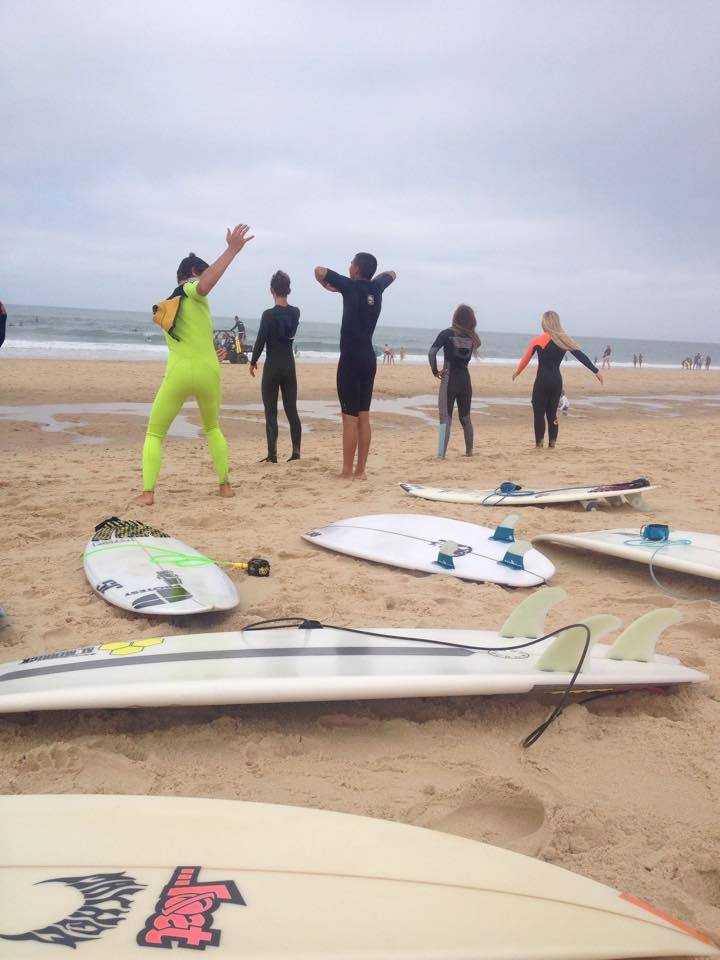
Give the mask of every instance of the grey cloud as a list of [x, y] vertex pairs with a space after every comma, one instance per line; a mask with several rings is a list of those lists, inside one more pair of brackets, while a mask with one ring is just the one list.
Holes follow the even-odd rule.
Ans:
[[553, 304], [580, 333], [676, 336], [679, 316], [688, 335], [708, 338], [718, 298], [718, 74], [715, 66], [720, 8], [715, 2], [590, 2], [366, 3], [360, 7], [327, 3], [129, 2], [109, 7], [80, 2], [21, 4], [10, 0], [0, 15], [4, 142], [2, 167], [4, 300], [143, 309], [171, 279], [178, 259], [191, 248], [209, 258], [221, 250], [223, 230], [231, 219], [250, 221], [258, 235], [214, 297], [217, 311], [255, 315], [266, 305], [266, 278], [280, 264], [295, 276], [294, 294], [314, 319], [337, 319], [337, 304], [314, 284], [310, 271], [317, 262], [343, 269], [357, 248], [370, 248], [401, 276], [392, 298], [392, 322], [436, 323], [461, 299], [475, 304], [486, 328], [530, 330], [542, 310]]

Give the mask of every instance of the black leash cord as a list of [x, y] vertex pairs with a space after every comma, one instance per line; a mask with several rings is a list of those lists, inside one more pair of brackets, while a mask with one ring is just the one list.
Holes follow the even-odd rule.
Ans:
[[591, 632], [585, 623], [574, 623], [560, 628], [538, 638], [529, 640], [524, 643], [494, 647], [484, 647], [455, 643], [451, 641], [435, 640], [425, 637], [403, 636], [334, 625], [298, 617], [285, 617], [268, 620], [258, 621], [244, 627], [242, 631], [264, 630], [279, 628], [320, 629], [324, 628], [376, 638], [424, 643], [430, 645], [482, 652], [499, 652], [525, 648], [559, 635], [571, 629], [580, 628], [585, 631], [585, 641], [583, 649], [574, 672], [564, 691], [560, 701], [545, 721], [532, 731], [522, 742], [524, 749], [532, 746], [552, 723], [560, 716], [567, 704], [574, 686], [590, 650]]

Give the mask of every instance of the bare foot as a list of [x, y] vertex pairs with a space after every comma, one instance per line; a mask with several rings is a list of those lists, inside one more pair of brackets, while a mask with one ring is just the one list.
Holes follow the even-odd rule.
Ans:
[[134, 499], [134, 503], [141, 505], [148, 506], [152, 506], [154, 503], [154, 491], [146, 491]]
[[367, 480], [367, 476], [365, 471], [355, 471], [353, 479], [358, 480]]
[[219, 490], [219, 496], [226, 498], [230, 498], [235, 496], [235, 493], [229, 483], [225, 483], [220, 485]]
[[352, 480], [354, 475], [343, 471], [336, 475], [336, 479]]

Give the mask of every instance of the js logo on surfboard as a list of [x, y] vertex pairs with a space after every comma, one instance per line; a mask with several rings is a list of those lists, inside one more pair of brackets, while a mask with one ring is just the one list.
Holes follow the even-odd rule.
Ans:
[[[234, 882], [229, 880], [203, 882], [199, 880], [200, 867], [182, 866], [176, 868], [160, 895], [153, 913], [146, 919], [144, 927], [136, 936], [136, 943], [142, 947], [172, 948], [176, 944], [180, 947], [199, 950], [220, 945], [221, 930], [213, 925], [215, 911], [224, 903], [244, 906], [245, 902]], [[69, 947], [74, 950], [83, 943], [97, 939], [123, 922], [134, 905], [134, 895], [147, 887], [124, 872], [102, 873], [84, 876], [51, 878], [40, 882], [62, 884], [76, 890], [82, 898], [82, 904], [68, 916], [37, 929], [18, 934], [0, 934], [0, 940], [35, 942]]]

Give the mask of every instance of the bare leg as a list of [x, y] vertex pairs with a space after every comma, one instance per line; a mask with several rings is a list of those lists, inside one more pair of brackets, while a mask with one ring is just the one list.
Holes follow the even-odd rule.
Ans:
[[235, 493], [230, 484], [226, 482], [227, 483], [220, 484], [219, 489], [219, 496], [227, 498], [235, 497]]
[[357, 420], [357, 434], [358, 438], [357, 451], [357, 462], [354, 473], [355, 479], [367, 479], [366, 474], [366, 467], [369, 451], [371, 439], [371, 428], [369, 416], [369, 411], [364, 411], [359, 413]]
[[352, 479], [355, 454], [358, 444], [358, 417], [342, 414], [343, 428], [343, 467], [341, 472], [338, 477], [344, 479]]

